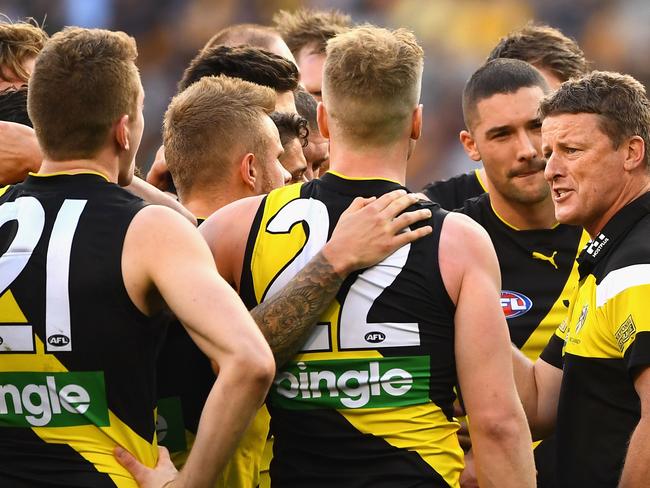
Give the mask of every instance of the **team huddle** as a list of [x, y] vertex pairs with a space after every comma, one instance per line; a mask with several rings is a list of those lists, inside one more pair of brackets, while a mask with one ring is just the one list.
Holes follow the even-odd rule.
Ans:
[[143, 133], [145, 95], [138, 70], [136, 41], [124, 32], [68, 27], [50, 37], [35, 23], [0, 23], [0, 487], [65, 487], [382, 488], [449, 487], [637, 488], [650, 486], [650, 318], [645, 304], [650, 292], [650, 107], [645, 87], [628, 74], [592, 70], [578, 45], [553, 27], [530, 24], [503, 37], [465, 84], [461, 104], [465, 127], [458, 136], [465, 153], [482, 168], [411, 192], [405, 186], [408, 161], [422, 132], [421, 94], [424, 53], [411, 31], [355, 24], [342, 12], [278, 11], [273, 26], [235, 24], [215, 34], [187, 65], [163, 119], [161, 147], [144, 180], [134, 164]]

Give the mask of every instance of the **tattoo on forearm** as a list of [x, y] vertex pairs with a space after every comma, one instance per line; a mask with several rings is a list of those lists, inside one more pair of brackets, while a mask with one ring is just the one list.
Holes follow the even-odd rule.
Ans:
[[253, 309], [251, 313], [270, 345], [278, 368], [291, 358], [305, 342], [319, 318], [326, 310], [336, 295], [343, 281], [322, 254], [318, 253], [294, 278], [288, 285], [275, 295]]

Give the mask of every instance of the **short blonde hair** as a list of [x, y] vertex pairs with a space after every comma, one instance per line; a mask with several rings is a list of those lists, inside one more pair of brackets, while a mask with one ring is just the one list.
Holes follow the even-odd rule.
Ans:
[[236, 78], [223, 76], [207, 76], [194, 83], [172, 99], [164, 118], [163, 134], [166, 162], [181, 198], [191, 193], [194, 188], [214, 187], [229, 177], [234, 158], [249, 152], [257, 155], [263, 154], [268, 150], [263, 131], [262, 118], [274, 110], [277, 95], [272, 89]]
[[100, 29], [86, 29], [75, 27], [68, 27], [52, 36], [37, 58], [35, 67], [30, 80], [28, 94], [28, 110], [40, 145], [45, 155], [56, 161], [93, 158], [104, 145], [113, 124], [124, 114], [134, 117], [137, 113], [137, 102], [140, 89], [140, 77], [136, 66], [137, 50], [135, 40], [123, 32], [116, 32]]
[[29, 74], [22, 65], [29, 58], [36, 57], [43, 48], [48, 38], [47, 34], [32, 17], [25, 22], [17, 22], [13, 23], [6, 18], [7, 21], [0, 22], [0, 65], [4, 69], [0, 71], [0, 79], [7, 81], [15, 81], [4, 77], [3, 73], [12, 74], [21, 82], [28, 83]]
[[315, 53], [324, 53], [327, 41], [337, 35], [349, 29], [352, 25], [351, 17], [337, 10], [321, 11], [306, 9], [300, 9], [293, 12], [282, 10], [278, 11], [273, 17], [273, 24], [282, 37], [295, 57], [303, 47], [312, 46]]
[[332, 38], [327, 44], [323, 81], [323, 98], [329, 117], [333, 119], [350, 139], [369, 144], [381, 142], [389, 143], [395, 140], [411, 120], [411, 116], [418, 102], [420, 93], [423, 61], [423, 51], [412, 32], [404, 29], [390, 30], [369, 25], [364, 25]]

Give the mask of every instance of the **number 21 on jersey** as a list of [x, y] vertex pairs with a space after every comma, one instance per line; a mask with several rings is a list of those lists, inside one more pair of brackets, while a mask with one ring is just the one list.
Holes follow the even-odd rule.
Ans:
[[[46, 352], [72, 351], [72, 344], [70, 317], [69, 290], [68, 283], [72, 242], [79, 219], [87, 201], [69, 199], [64, 201], [58, 212], [48, 240], [45, 268], [45, 320]], [[13, 221], [17, 222], [17, 230], [7, 249], [0, 257], [0, 300], [8, 293], [11, 285], [25, 269], [43, 235], [45, 227], [45, 211], [41, 203], [34, 197], [26, 196], [0, 205], [0, 228]], [[5, 318], [0, 315], [0, 352], [23, 353], [34, 352], [33, 326], [29, 324], [5, 324]]]

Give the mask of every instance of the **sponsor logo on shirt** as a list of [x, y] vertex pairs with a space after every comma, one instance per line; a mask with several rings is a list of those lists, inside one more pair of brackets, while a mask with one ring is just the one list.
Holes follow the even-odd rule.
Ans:
[[622, 353], [625, 343], [629, 341], [636, 333], [636, 329], [635, 324], [631, 315], [629, 315], [625, 321], [621, 325], [615, 333], [615, 337], [617, 341], [619, 349]]
[[610, 239], [603, 234], [601, 232], [597, 237], [587, 244], [586, 252], [591, 256], [595, 258]]
[[318, 408], [347, 409], [396, 407], [429, 403], [429, 356], [424, 356], [360, 359], [304, 361], [289, 364], [282, 372], [277, 375], [270, 393], [271, 402], [278, 407], [301, 410]]
[[23, 427], [62, 427], [86, 425], [109, 426], [109, 419], [103, 372], [0, 372], [0, 426]]
[[505, 315], [506, 319], [514, 318], [522, 315], [528, 312], [532, 307], [532, 300], [521, 293], [507, 290], [502, 290], [501, 295], [500, 302]]

